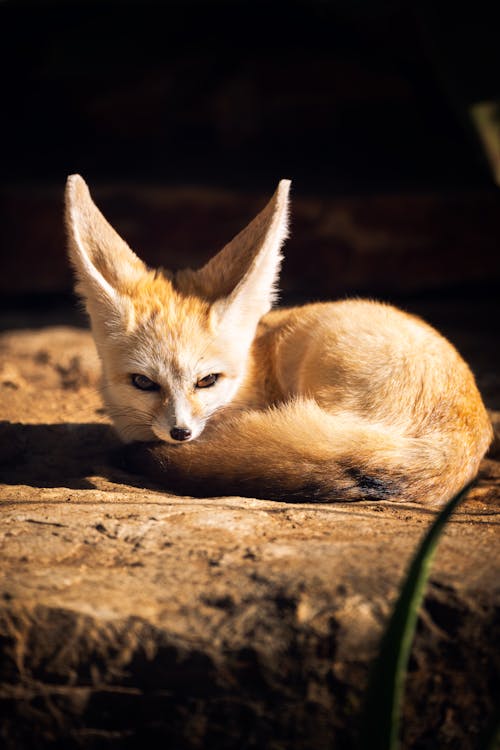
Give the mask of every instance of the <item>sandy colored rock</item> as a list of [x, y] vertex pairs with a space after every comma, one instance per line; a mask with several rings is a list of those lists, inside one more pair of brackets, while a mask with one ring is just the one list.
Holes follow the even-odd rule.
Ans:
[[[0, 516], [0, 744], [6, 748], [197, 748], [294, 750], [351, 747], [367, 672], [406, 566], [434, 512], [414, 505], [383, 502], [327, 505], [288, 504], [233, 497], [202, 499], [175, 496], [119, 469], [114, 458], [119, 447], [99, 401], [99, 365], [88, 332], [62, 327], [6, 333], [0, 338]], [[411, 660], [405, 705], [404, 746], [408, 748], [474, 748], [494, 708], [500, 685], [500, 465], [496, 448], [483, 463], [478, 483], [447, 529], [439, 547]]]

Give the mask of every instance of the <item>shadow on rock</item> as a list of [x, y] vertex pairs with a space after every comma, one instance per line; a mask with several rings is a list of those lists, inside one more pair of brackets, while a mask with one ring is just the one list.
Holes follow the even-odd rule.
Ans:
[[113, 473], [108, 464], [120, 444], [110, 425], [96, 423], [28, 424], [0, 422], [0, 481], [13, 485], [22, 484], [37, 487], [59, 487], [63, 486], [75, 489], [93, 488], [94, 486], [86, 477], [100, 474], [109, 475]]

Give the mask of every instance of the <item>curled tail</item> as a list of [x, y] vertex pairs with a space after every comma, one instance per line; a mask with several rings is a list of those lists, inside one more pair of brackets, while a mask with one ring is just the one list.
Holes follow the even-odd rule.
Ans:
[[390, 499], [434, 504], [444, 502], [475, 476], [481, 458], [488, 446], [486, 438], [475, 449], [462, 434], [430, 432], [419, 437], [409, 437], [382, 423], [370, 422], [350, 412], [334, 414], [324, 411], [314, 400], [299, 400], [263, 411], [243, 411], [210, 424], [199, 439], [180, 445], [135, 443], [127, 447], [127, 466], [158, 481], [167, 489], [196, 496], [238, 495], [295, 502], [322, 502]]

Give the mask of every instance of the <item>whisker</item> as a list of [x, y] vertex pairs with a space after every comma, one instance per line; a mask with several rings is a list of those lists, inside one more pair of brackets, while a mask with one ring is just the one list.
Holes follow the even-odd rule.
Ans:
[[113, 417], [117, 417], [126, 416], [132, 418], [139, 418], [143, 420], [150, 421], [154, 419], [155, 415], [151, 412], [144, 410], [139, 409], [132, 407], [114, 407], [112, 406], [107, 409], [108, 414]]

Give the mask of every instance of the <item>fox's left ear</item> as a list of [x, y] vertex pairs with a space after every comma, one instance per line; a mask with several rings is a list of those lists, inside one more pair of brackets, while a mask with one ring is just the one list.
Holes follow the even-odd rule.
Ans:
[[270, 201], [254, 220], [200, 270], [185, 276], [179, 273], [178, 282], [181, 289], [186, 281], [193, 289], [213, 302], [212, 309], [217, 319], [239, 329], [243, 336], [247, 329], [249, 337], [253, 337], [258, 320], [271, 308], [276, 296], [276, 285], [282, 258], [281, 247], [288, 234], [288, 205], [290, 180], [281, 180], [276, 191]]
[[112, 227], [92, 201], [87, 185], [79, 175], [71, 175], [67, 181], [65, 198], [66, 218], [70, 257], [77, 276], [77, 291], [85, 299], [91, 319], [97, 316], [105, 317], [121, 311], [127, 293], [138, 279], [147, 272], [147, 268]]

